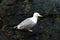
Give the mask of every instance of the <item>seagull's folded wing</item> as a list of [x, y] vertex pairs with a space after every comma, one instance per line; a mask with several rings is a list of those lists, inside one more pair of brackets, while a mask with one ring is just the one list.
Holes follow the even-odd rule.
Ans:
[[32, 20], [29, 19], [31, 18], [26, 18], [28, 19], [23, 20], [19, 25], [24, 28], [27, 29], [25, 28], [30, 28], [34, 26], [35, 22], [34, 24]]

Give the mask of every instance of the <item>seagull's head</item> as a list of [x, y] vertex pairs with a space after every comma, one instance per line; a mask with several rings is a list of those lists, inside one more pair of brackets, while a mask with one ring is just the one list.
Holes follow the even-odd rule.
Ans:
[[41, 15], [37, 12], [36, 11], [33, 15], [33, 17], [44, 17]]

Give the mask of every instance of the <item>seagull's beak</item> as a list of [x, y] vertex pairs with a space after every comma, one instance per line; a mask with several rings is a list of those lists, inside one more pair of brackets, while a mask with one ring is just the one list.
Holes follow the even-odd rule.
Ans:
[[37, 16], [40, 17], [44, 17], [41, 15]]

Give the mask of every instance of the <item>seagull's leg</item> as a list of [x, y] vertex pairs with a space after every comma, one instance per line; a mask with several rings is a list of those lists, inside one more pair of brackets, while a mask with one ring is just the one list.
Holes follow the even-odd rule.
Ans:
[[28, 29], [29, 32], [33, 32], [33, 30], [32, 29]]

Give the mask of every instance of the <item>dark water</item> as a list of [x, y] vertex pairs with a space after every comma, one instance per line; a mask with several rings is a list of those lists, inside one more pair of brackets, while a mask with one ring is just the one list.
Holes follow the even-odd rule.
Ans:
[[[60, 40], [60, 1], [58, 0], [1, 0], [0, 3], [0, 39], [3, 40]], [[33, 28], [32, 27], [33, 32], [31, 33], [27, 31], [22, 30], [24, 31], [22, 31], [15, 29], [12, 28], [21, 22], [21, 21], [29, 17], [31, 17], [34, 12], [36, 12], [36, 11], [40, 13], [42, 16], [43, 14], [43, 18], [39, 18], [38, 21], [37, 25]]]

